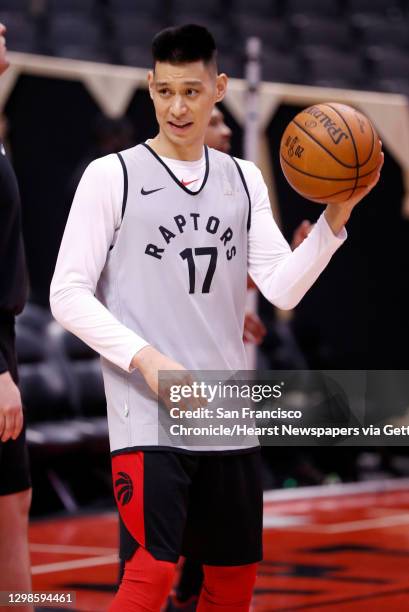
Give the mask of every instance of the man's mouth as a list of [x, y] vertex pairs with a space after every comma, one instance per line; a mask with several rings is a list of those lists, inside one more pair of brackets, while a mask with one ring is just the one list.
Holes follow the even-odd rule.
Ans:
[[168, 121], [168, 125], [170, 126], [172, 130], [178, 132], [182, 132], [187, 131], [192, 124], [194, 123], [192, 122], [188, 122], [178, 123], [170, 121]]

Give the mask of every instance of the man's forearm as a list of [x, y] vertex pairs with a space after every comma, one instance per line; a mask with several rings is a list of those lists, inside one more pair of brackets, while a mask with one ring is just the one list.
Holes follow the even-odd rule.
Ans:
[[142, 348], [134, 354], [131, 363], [131, 369], [137, 369], [142, 370], [149, 366], [149, 364], [157, 352], [151, 345], [147, 345]]
[[351, 215], [354, 205], [342, 204], [329, 204], [324, 211], [324, 215], [328, 224], [335, 236], [338, 236], [341, 231], [345, 226], [349, 219]]
[[282, 309], [290, 309], [296, 306], [324, 269], [337, 249], [341, 246], [346, 237], [346, 232], [342, 230], [335, 235], [324, 215], [321, 216], [308, 236], [294, 251], [283, 252], [278, 262], [273, 256], [269, 257], [263, 252], [258, 258], [252, 257], [249, 271], [263, 295], [276, 306]]

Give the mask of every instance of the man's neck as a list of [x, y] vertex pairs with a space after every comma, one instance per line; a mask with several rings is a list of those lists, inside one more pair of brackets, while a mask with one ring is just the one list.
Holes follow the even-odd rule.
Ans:
[[157, 136], [149, 141], [149, 146], [160, 156], [183, 161], [196, 161], [201, 159], [203, 154], [204, 142], [195, 143], [184, 146], [178, 146], [162, 136], [160, 132]]

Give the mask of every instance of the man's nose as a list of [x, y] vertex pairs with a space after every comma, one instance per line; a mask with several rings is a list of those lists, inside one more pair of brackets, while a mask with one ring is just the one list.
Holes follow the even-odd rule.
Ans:
[[182, 96], [176, 96], [174, 99], [171, 109], [171, 111], [175, 117], [179, 117], [186, 113], [187, 108]]

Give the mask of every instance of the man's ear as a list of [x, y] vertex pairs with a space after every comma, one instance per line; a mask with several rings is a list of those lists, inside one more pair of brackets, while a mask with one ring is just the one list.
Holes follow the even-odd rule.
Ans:
[[220, 102], [224, 97], [226, 92], [227, 87], [228, 79], [227, 75], [224, 73], [222, 73], [217, 75], [216, 82], [216, 102]]
[[151, 99], [153, 99], [153, 92], [154, 78], [154, 74], [153, 70], [149, 70], [148, 72], [148, 76], [147, 76], [149, 92]]

